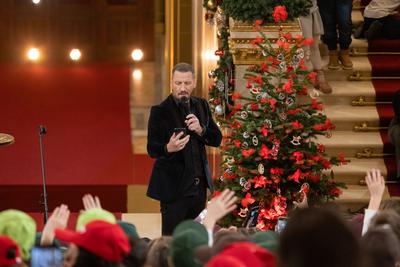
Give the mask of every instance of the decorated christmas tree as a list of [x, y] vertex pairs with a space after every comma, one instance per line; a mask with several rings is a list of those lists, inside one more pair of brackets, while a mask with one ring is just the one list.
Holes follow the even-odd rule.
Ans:
[[[232, 189], [241, 200], [236, 211], [222, 220], [222, 225], [231, 225], [242, 226], [252, 207], [258, 207], [257, 227], [263, 230], [273, 229], [279, 217], [287, 216], [290, 206], [298, 197], [301, 192], [306, 194], [310, 203], [317, 203], [338, 197], [343, 186], [334, 181], [328, 171], [333, 165], [346, 164], [343, 155], [336, 157], [327, 157], [324, 146], [318, 142], [317, 136], [329, 135], [335, 127], [323, 112], [323, 105], [317, 101], [311, 89], [315, 81], [316, 73], [308, 71], [305, 65], [305, 47], [313, 41], [302, 37], [281, 32], [280, 37], [275, 44], [271, 44], [267, 37], [260, 30], [260, 35], [251, 43], [261, 50], [265, 60], [260, 65], [250, 65], [246, 74], [248, 94], [233, 93], [232, 98], [233, 103], [230, 109], [229, 125], [222, 149], [221, 175], [214, 180], [217, 192], [227, 188]], [[284, 22], [288, 15], [284, 6], [277, 6], [272, 16], [276, 23]], [[262, 24], [262, 21], [256, 21], [256, 27]]]

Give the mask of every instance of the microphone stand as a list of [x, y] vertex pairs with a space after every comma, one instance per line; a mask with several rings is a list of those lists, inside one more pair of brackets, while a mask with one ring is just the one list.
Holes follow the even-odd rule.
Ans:
[[43, 145], [42, 138], [47, 132], [45, 126], [41, 125], [39, 127], [39, 134], [40, 154], [41, 163], [42, 177], [42, 182], [43, 190], [42, 199], [42, 203], [44, 210], [44, 223], [45, 225], [48, 219], [48, 206], [47, 197], [46, 184], [46, 180], [44, 164]]

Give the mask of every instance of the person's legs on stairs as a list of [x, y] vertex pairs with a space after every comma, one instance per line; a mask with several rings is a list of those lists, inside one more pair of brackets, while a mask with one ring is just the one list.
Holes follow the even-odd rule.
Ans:
[[400, 16], [391, 15], [387, 17], [386, 17], [384, 21], [380, 20], [383, 24], [383, 33], [385, 37], [392, 39], [400, 39]]
[[352, 25], [351, 13], [352, 11], [352, 0], [337, 0], [336, 12], [338, 24], [339, 40], [340, 50], [339, 59], [342, 65], [343, 69], [349, 70], [353, 68], [353, 64], [350, 58], [349, 53], [349, 47], [351, 43]]
[[351, 18], [352, 10], [352, 0], [337, 0], [335, 9], [337, 18], [338, 33], [339, 39], [338, 37], [340, 48], [343, 49], [348, 49], [352, 41], [351, 37], [352, 33], [352, 16]]
[[338, 56], [338, 52], [336, 48], [335, 50], [329, 50], [329, 58], [328, 69], [331, 70], [336, 70], [340, 69], [340, 65]]
[[350, 58], [349, 49], [341, 49], [340, 52], [339, 56], [339, 60], [342, 65], [342, 68], [346, 70], [352, 70], [353, 68], [353, 64]]
[[337, 34], [337, 21], [336, 14], [331, 10], [335, 10], [335, 4], [336, 0], [319, 0], [317, 1], [323, 24], [324, 28], [324, 34], [322, 37], [323, 42], [327, 45], [329, 50], [336, 50], [337, 48], [338, 35]]
[[319, 49], [319, 45], [318, 40], [319, 40], [319, 36], [314, 36], [314, 41], [315, 42], [310, 45], [310, 60], [312, 64], [314, 70], [317, 74], [315, 88], [326, 94], [328, 94], [332, 92], [332, 88], [328, 83], [325, 78], [324, 71], [323, 73], [322, 66], [322, 62]]
[[332, 93], [332, 88], [326, 80], [324, 73], [325, 72], [321, 69], [315, 69], [314, 71], [317, 73], [316, 82], [315, 88], [325, 94], [329, 94]]
[[365, 36], [368, 41], [379, 38], [382, 36], [383, 36], [383, 25], [379, 20], [375, 20], [365, 32]]

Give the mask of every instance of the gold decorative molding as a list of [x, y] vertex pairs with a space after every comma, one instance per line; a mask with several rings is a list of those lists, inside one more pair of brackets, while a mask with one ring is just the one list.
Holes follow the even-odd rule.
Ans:
[[388, 127], [370, 126], [369, 127], [368, 122], [363, 122], [359, 124], [354, 126], [353, 129], [356, 132], [374, 132], [376, 131], [388, 129]]
[[355, 157], [359, 159], [364, 158], [380, 158], [384, 157], [393, 156], [393, 154], [385, 153], [375, 153], [372, 148], [368, 147], [362, 150], [362, 152], [357, 152], [355, 156]]
[[242, 49], [237, 49], [231, 50], [232, 56], [233, 54], [234, 64], [237, 65], [245, 65], [258, 64], [262, 62], [266, 58], [262, 53], [260, 50], [253, 48], [255, 49], [247, 48], [240, 48]]
[[[234, 38], [230, 37], [229, 40], [229, 46], [231, 47], [235, 47], [238, 45], [251, 45], [251, 42], [255, 39], [253, 38]], [[274, 44], [280, 39], [278, 38], [268, 38], [269, 42], [273, 44]], [[290, 43], [295, 44], [296, 42], [295, 38], [294, 40], [293, 38]]]
[[[282, 28], [284, 32], [293, 32], [297, 31], [302, 32], [301, 23], [300, 25], [300, 21], [298, 18], [294, 21], [282, 23], [282, 26], [274, 24], [261, 26], [260, 29], [263, 32], [279, 32], [281, 28]], [[254, 26], [252, 24], [234, 20], [231, 17], [229, 22], [231, 31], [240, 32], [255, 32]]]
[[[262, 55], [261, 51], [259, 47], [255, 47], [250, 43], [259, 35], [259, 31], [263, 33], [273, 47], [277, 47], [276, 44], [282, 34], [291, 33], [292, 36], [301, 35], [302, 31], [301, 25], [299, 19], [279, 25], [274, 24], [262, 26], [256, 30], [252, 24], [236, 21], [230, 18], [230, 28], [229, 47], [230, 51], [233, 55], [233, 62], [237, 65], [243, 65], [258, 64], [262, 62], [266, 57]], [[296, 41], [295, 39], [291, 41], [294, 45]]]
[[400, 52], [369, 52], [367, 48], [362, 48], [352, 47], [350, 50], [351, 55], [354, 56], [359, 56], [376, 55], [400, 55]]
[[359, 96], [352, 100], [351, 105], [354, 106], [374, 106], [378, 104], [391, 104], [391, 102], [386, 102], [380, 101], [382, 102], [374, 101], [367, 101], [365, 96]]
[[375, 76], [371, 76], [371, 74], [369, 74], [369, 76], [364, 75], [359, 71], [355, 71], [350, 75], [348, 76], [348, 80], [351, 81], [361, 81], [378, 80], [396, 80], [400, 79], [400, 76], [384, 77]]

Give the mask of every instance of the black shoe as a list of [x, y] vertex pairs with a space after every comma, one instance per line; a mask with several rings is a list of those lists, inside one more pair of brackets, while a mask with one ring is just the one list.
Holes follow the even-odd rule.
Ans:
[[382, 36], [382, 33], [383, 25], [379, 20], [378, 22], [377, 20], [373, 22], [368, 29], [368, 30], [365, 31], [365, 36], [367, 39], [368, 40], [376, 39]]

